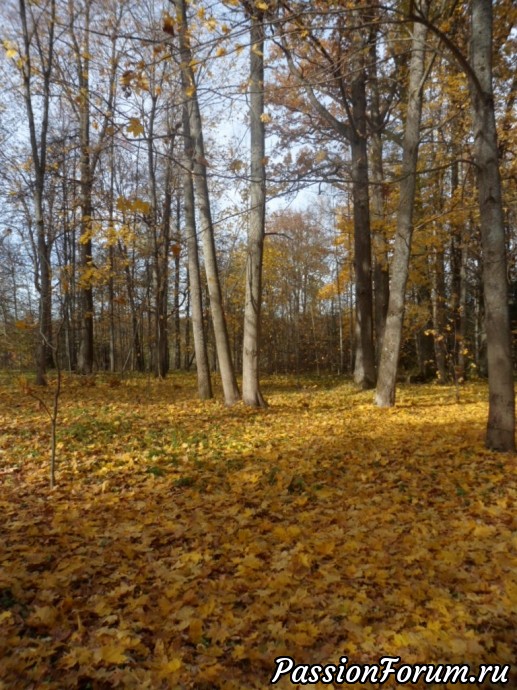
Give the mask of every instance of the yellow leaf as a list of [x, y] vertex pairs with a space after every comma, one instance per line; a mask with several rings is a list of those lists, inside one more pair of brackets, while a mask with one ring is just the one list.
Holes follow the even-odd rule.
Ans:
[[163, 17], [162, 30], [172, 36], [174, 36], [174, 20], [168, 12], [165, 12]]
[[319, 555], [326, 556], [331, 555], [334, 551], [335, 547], [335, 543], [333, 540], [329, 540], [325, 539], [320, 541], [315, 544], [315, 549]]
[[194, 619], [190, 621], [189, 628], [189, 637], [192, 643], [197, 644], [201, 641], [203, 627], [201, 619]]
[[268, 11], [269, 9], [269, 5], [263, 0], [256, 0], [255, 3], [256, 8], [263, 11]]
[[125, 663], [128, 659], [125, 653], [125, 647], [122, 647], [113, 643], [102, 646], [101, 648], [95, 651], [94, 656], [95, 662], [98, 663], [103, 662], [107, 664], [120, 664]]
[[69, 652], [62, 656], [59, 662], [59, 667], [62, 668], [69, 669], [73, 668], [76, 664], [85, 666], [91, 664], [92, 660], [92, 651], [85, 647], [72, 647]]
[[19, 320], [15, 322], [15, 328], [19, 330], [27, 330], [33, 327], [31, 324], [24, 320]]
[[13, 615], [11, 611], [5, 611], [1, 613], [0, 614], [0, 625], [4, 625], [10, 623], [13, 619]]
[[150, 203], [138, 198], [132, 202], [132, 210], [146, 214], [150, 213], [152, 208]]
[[175, 657], [175, 658], [163, 662], [160, 667], [159, 673], [162, 678], [167, 678], [171, 674], [175, 673], [181, 668], [182, 662], [181, 658]]
[[308, 647], [314, 644], [314, 640], [313, 636], [306, 632], [302, 631], [288, 635], [289, 639], [293, 641], [297, 645], [301, 647]]
[[17, 50], [12, 42], [8, 40], [4, 40], [2, 43], [4, 48], [6, 52], [6, 57], [10, 59], [12, 58], [16, 58], [18, 54]]
[[132, 134], [136, 137], [144, 133], [144, 128], [141, 122], [138, 118], [130, 118], [129, 124], [127, 127], [127, 131]]
[[260, 120], [264, 123], [268, 123], [272, 121], [272, 119], [269, 114], [265, 113], [264, 113], [260, 116]]
[[40, 607], [36, 607], [33, 613], [27, 619], [30, 625], [42, 625], [46, 627], [50, 627], [54, 624], [56, 620], [58, 615], [58, 610], [51, 606], [42, 606]]

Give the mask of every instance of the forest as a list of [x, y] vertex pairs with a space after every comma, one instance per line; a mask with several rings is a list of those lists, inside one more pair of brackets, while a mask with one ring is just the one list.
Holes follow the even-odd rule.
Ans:
[[[383, 3], [349, 0], [3, 0], [0, 41], [0, 510], [6, 525], [0, 541], [0, 690], [107, 690], [111, 688], [218, 690], [269, 687], [279, 656], [295, 662], [274, 684], [287, 688], [359, 684], [359, 668], [396, 656], [403, 665], [381, 687], [450, 688], [458, 678], [425, 668], [412, 684], [404, 676], [409, 664], [466, 664], [464, 683], [487, 690], [516, 682], [517, 551], [514, 378], [517, 324], [517, 7], [509, 0], [396, 0]], [[309, 665], [336, 665], [327, 682]], [[361, 687], [378, 687], [373, 672]]]

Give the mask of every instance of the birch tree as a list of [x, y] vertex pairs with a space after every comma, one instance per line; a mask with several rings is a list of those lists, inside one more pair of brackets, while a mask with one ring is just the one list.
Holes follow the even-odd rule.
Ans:
[[396, 379], [402, 336], [406, 288], [408, 277], [412, 235], [417, 166], [425, 71], [425, 45], [427, 30], [423, 24], [415, 22], [413, 26], [411, 57], [409, 72], [408, 102], [404, 136], [399, 205], [397, 216], [397, 225], [391, 271], [391, 280], [389, 302], [381, 353], [375, 399], [376, 404], [381, 407], [391, 407], [395, 404]]
[[180, 67], [184, 97], [188, 106], [189, 133], [192, 138], [192, 169], [200, 223], [199, 229], [202, 241], [204, 260], [217, 355], [226, 405], [232, 405], [238, 401], [240, 396], [232, 360], [218, 268], [207, 175], [207, 161], [205, 152], [201, 114], [197, 95], [188, 21], [186, 0], [174, 0], [177, 14], [181, 63]]
[[265, 224], [265, 135], [264, 112], [264, 12], [256, 7], [250, 7], [250, 75], [249, 79], [250, 153], [251, 176], [250, 181], [250, 201], [246, 271], [246, 286], [244, 316], [243, 355], [243, 376], [242, 385], [243, 401], [250, 406], [262, 407], [266, 404], [260, 389], [259, 372], [259, 361], [262, 290], [262, 271]]
[[202, 399], [209, 399], [213, 397], [207, 351], [206, 336], [204, 327], [201, 276], [196, 228], [194, 187], [192, 176], [193, 145], [190, 131], [188, 103], [184, 102], [183, 107], [183, 120], [184, 154], [182, 165], [183, 193], [185, 232], [187, 245], [190, 300], [192, 315], [192, 326], [197, 374], [198, 396]]

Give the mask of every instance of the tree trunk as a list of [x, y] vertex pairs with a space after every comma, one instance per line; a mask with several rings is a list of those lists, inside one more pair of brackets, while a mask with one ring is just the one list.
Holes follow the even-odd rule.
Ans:
[[374, 317], [376, 362], [379, 362], [389, 300], [389, 274], [388, 245], [385, 232], [384, 193], [383, 151], [382, 130], [383, 125], [380, 104], [380, 98], [377, 68], [377, 46], [378, 34], [377, 30], [372, 30], [373, 34], [370, 46], [370, 65], [369, 69], [371, 82], [370, 91], [372, 131], [370, 135], [370, 154], [369, 159], [372, 183], [371, 194], [372, 223], [371, 228], [373, 250], [374, 280]]
[[[48, 44], [43, 46], [38, 26], [32, 27], [28, 26], [25, 0], [19, 0], [19, 12], [23, 37], [23, 61], [22, 73], [25, 103], [30, 137], [32, 160], [34, 171], [34, 211], [37, 236], [36, 279], [36, 287], [39, 292], [39, 339], [36, 357], [36, 384], [42, 386], [46, 385], [46, 369], [52, 362], [52, 291], [50, 258], [51, 252], [51, 242], [47, 235], [44, 218], [43, 197], [47, 167], [47, 143], [49, 123], [49, 113], [51, 93], [50, 86], [54, 55], [55, 0], [51, 0], [49, 8], [48, 33]], [[33, 30], [36, 35], [36, 43], [41, 61], [42, 90], [43, 96], [41, 125], [39, 135], [37, 134], [33, 103], [32, 80], [33, 76], [31, 38]]]
[[80, 245], [80, 339], [78, 357], [78, 371], [82, 374], [89, 374], [93, 371], [94, 353], [94, 331], [93, 322], [94, 310], [92, 269], [93, 265], [92, 246], [92, 215], [93, 211], [92, 196], [93, 189], [92, 168], [90, 158], [90, 131], [89, 48], [90, 0], [85, 4], [85, 25], [86, 29], [83, 46], [76, 56], [79, 82], [79, 127], [80, 149], [80, 198], [81, 216], [79, 241]]
[[180, 370], [182, 361], [181, 325], [180, 302], [180, 274], [181, 258], [180, 245], [181, 237], [180, 233], [181, 221], [181, 198], [179, 190], [175, 195], [176, 217], [176, 233], [174, 249], [174, 281], [173, 294], [174, 316], [174, 366], [176, 370]]
[[462, 233], [461, 257], [460, 278], [460, 288], [458, 313], [459, 311], [457, 330], [458, 337], [457, 370], [457, 376], [461, 381], [465, 380], [467, 374], [466, 369], [467, 342], [466, 341], [468, 321], [467, 316], [467, 301], [468, 293], [467, 274], [468, 252], [468, 245]]
[[416, 173], [420, 132], [425, 62], [425, 42], [427, 30], [423, 24], [415, 23], [413, 27], [412, 52], [410, 65], [408, 103], [404, 137], [399, 206], [397, 217], [397, 226], [392, 264], [389, 306], [384, 334], [375, 399], [376, 404], [381, 407], [391, 407], [395, 404], [396, 379], [400, 352], [405, 301], [405, 294], [409, 270], [410, 251], [413, 228], [413, 217], [416, 182]]
[[80, 245], [80, 262], [81, 272], [79, 281], [80, 287], [80, 295], [79, 299], [80, 307], [80, 338], [78, 356], [78, 372], [82, 374], [89, 374], [93, 371], [94, 349], [93, 319], [94, 309], [91, 271], [93, 263], [91, 234], [92, 230], [92, 186], [89, 178], [88, 147], [84, 147], [81, 152], [84, 159], [81, 163], [81, 234], [79, 239]]
[[[158, 378], [165, 378], [169, 371], [169, 339], [168, 316], [169, 270], [170, 229], [172, 213], [172, 166], [175, 132], [169, 131], [170, 143], [166, 174], [162, 216], [161, 222], [158, 223], [156, 211], [153, 218], [155, 237], [155, 274], [156, 286], [155, 305], [156, 317], [155, 326], [156, 352], [155, 373]], [[152, 181], [153, 195], [153, 204], [157, 204], [157, 192], [154, 168], [153, 141], [151, 130], [149, 136], [149, 143], [150, 149], [149, 160], [153, 167]]]
[[140, 334], [140, 318], [137, 311], [134, 292], [134, 281], [131, 273], [129, 256], [127, 251], [119, 240], [119, 248], [120, 252], [123, 257], [124, 268], [128, 298], [131, 316], [131, 343], [128, 357], [124, 365], [124, 369], [130, 354], [132, 361], [132, 369], [141, 372], [145, 371], [145, 360], [142, 341]]
[[262, 271], [265, 224], [265, 126], [262, 118], [264, 111], [264, 27], [262, 13], [258, 10], [254, 10], [250, 19], [251, 24], [250, 31], [250, 130], [251, 140], [250, 153], [251, 159], [250, 202], [246, 272], [246, 287], [244, 313], [242, 387], [243, 401], [248, 405], [263, 408], [266, 404], [260, 389], [259, 372], [260, 328], [262, 293]]
[[46, 369], [53, 364], [52, 351], [52, 295], [50, 254], [46, 236], [42, 205], [40, 195], [36, 190], [35, 197], [35, 210], [37, 233], [37, 239], [39, 274], [39, 343], [36, 358], [36, 385], [42, 386], [46, 385]]
[[[196, 232], [194, 190], [192, 176], [192, 161], [193, 155], [189, 121], [188, 105], [184, 103], [183, 108], [183, 121], [185, 154], [183, 164], [183, 184], [185, 223], [185, 230], [188, 258], [189, 301], [192, 314], [192, 326], [197, 374], [198, 392], [200, 399], [209, 399], [213, 397], [203, 316], [201, 276], [199, 261], [198, 242]], [[185, 369], [189, 370], [189, 362], [187, 361]], [[186, 352], [190, 356], [187, 345]]]
[[445, 282], [444, 253], [442, 248], [437, 246], [436, 230], [434, 230], [435, 243], [431, 253], [432, 288], [431, 295], [432, 308], [434, 349], [439, 383], [446, 383], [449, 378], [447, 365], [448, 345], [448, 334], [446, 328], [445, 297]]
[[[382, 164], [382, 144], [380, 154], [376, 151], [378, 144], [372, 142], [372, 179], [373, 183], [372, 194], [372, 218], [373, 222], [372, 235], [374, 266], [374, 322], [375, 328], [376, 360], [379, 362], [389, 300], [389, 278], [388, 247], [383, 226], [384, 219], [383, 204], [383, 194], [381, 181], [383, 177]], [[374, 135], [372, 139], [379, 138]]]
[[471, 6], [471, 39], [470, 44], [472, 73], [469, 80], [472, 108], [474, 143], [474, 153], [478, 179], [478, 190], [483, 258], [483, 272], [489, 387], [489, 412], [486, 439], [487, 447], [494, 450], [515, 451], [515, 406], [510, 327], [508, 303], [507, 268], [497, 137], [494, 108], [492, 78], [492, 2], [488, 0], [473, 0]]
[[195, 78], [192, 66], [192, 56], [188, 40], [188, 28], [186, 6], [186, 0], [174, 0], [180, 19], [179, 35], [183, 89], [188, 108], [189, 125], [193, 146], [193, 170], [201, 227], [201, 231], [204, 260], [217, 355], [225, 401], [227, 405], [232, 405], [238, 401], [240, 396], [234, 371], [220, 284], [206, 170], [207, 163], [204, 147], [201, 116], [196, 91]]
[[[116, 339], [115, 316], [115, 286], [114, 282], [115, 272], [115, 260], [113, 238], [110, 236], [108, 252], [109, 269], [108, 290], [109, 333], [109, 372], [113, 374], [116, 370]], [[115, 180], [114, 161], [114, 138], [112, 138], [110, 145], [109, 170], [110, 180], [110, 185], [109, 206], [108, 210], [109, 216], [109, 232], [114, 234], [114, 184]]]
[[352, 83], [352, 103], [353, 125], [350, 140], [351, 147], [354, 218], [354, 243], [356, 294], [355, 351], [354, 381], [364, 389], [369, 389], [375, 386], [376, 375], [373, 336], [373, 306], [369, 196], [368, 164], [366, 122], [366, 77], [363, 69], [360, 74]]

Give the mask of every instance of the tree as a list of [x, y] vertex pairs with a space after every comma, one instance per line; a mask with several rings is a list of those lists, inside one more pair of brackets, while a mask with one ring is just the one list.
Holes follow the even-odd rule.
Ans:
[[[354, 249], [356, 304], [354, 381], [364, 389], [372, 388], [376, 381], [373, 317], [372, 263], [368, 156], [367, 63], [368, 42], [365, 37], [363, 24], [369, 21], [367, 8], [361, 4], [347, 9], [342, 13], [335, 13], [326, 8], [321, 12], [326, 20], [321, 31], [309, 27], [312, 16], [306, 18], [297, 6], [286, 3], [286, 25], [290, 21], [296, 30], [287, 31], [283, 26], [278, 42], [285, 56], [292, 77], [296, 80], [301, 93], [306, 92], [308, 103], [295, 101], [294, 109], [311, 110], [321, 122], [322, 128], [330, 130], [337, 139], [344, 140], [350, 147], [351, 162], [349, 170], [352, 186], [354, 222]], [[326, 76], [322, 79], [322, 70]]]
[[483, 275], [489, 385], [489, 412], [486, 439], [486, 447], [500, 451], [515, 451], [515, 407], [510, 324], [509, 317], [506, 248], [498, 148], [492, 79], [492, 58], [493, 12], [491, 0], [472, 0], [471, 7], [470, 69], [467, 73], [472, 106], [475, 163], [477, 172], [481, 233], [483, 253]]
[[425, 72], [425, 44], [427, 29], [422, 23], [414, 22], [413, 29], [411, 59], [409, 73], [408, 101], [405, 127], [400, 188], [400, 195], [394, 251], [391, 270], [391, 281], [389, 303], [380, 359], [375, 401], [379, 407], [392, 407], [395, 402], [396, 380], [401, 343], [407, 281], [408, 277], [412, 234], [418, 153]]
[[183, 130], [185, 155], [183, 161], [183, 195], [185, 222], [185, 232], [187, 245], [190, 300], [192, 315], [192, 326], [196, 364], [199, 398], [204, 399], [209, 399], [213, 396], [207, 352], [206, 336], [204, 327], [201, 276], [199, 261], [198, 241], [196, 231], [194, 186], [192, 177], [193, 143], [190, 135], [189, 112], [187, 101], [183, 105]]
[[515, 451], [515, 403], [508, 296], [506, 248], [494, 98], [492, 67], [493, 35], [493, 9], [491, 0], [473, 0], [470, 7], [470, 62], [457, 45], [422, 13], [415, 12], [412, 18], [431, 29], [452, 53], [466, 74], [469, 85], [474, 143], [474, 158], [477, 172], [481, 238], [483, 253], [483, 286], [485, 313], [489, 387], [489, 410], [486, 438], [486, 447], [501, 451]]
[[251, 176], [250, 181], [250, 203], [246, 271], [246, 290], [244, 312], [243, 358], [243, 372], [242, 389], [243, 401], [250, 406], [262, 407], [266, 404], [260, 389], [259, 372], [259, 361], [262, 293], [262, 269], [265, 226], [265, 135], [264, 112], [264, 11], [255, 7], [250, 8], [250, 64], [249, 95]]
[[388, 92], [388, 83], [382, 84], [378, 62], [378, 44], [380, 40], [381, 21], [377, 8], [372, 8], [373, 13], [370, 31], [368, 58], [368, 77], [370, 81], [370, 115], [371, 129], [369, 154], [370, 176], [372, 184], [370, 196], [371, 201], [374, 299], [374, 318], [376, 351], [377, 363], [380, 356], [389, 300], [389, 270], [388, 249], [384, 195], [385, 181], [383, 166], [383, 132], [386, 116], [392, 101], [392, 96], [385, 98], [386, 104], [381, 107], [381, 88]]
[[[63, 53], [59, 62], [60, 82], [66, 86], [63, 91], [77, 121], [77, 145], [79, 152], [79, 205], [80, 209], [78, 246], [79, 262], [78, 280], [79, 334], [77, 369], [82, 374], [92, 373], [94, 364], [94, 317], [95, 307], [93, 289], [96, 275], [93, 248], [93, 239], [96, 227], [94, 203], [94, 187], [100, 159], [109, 136], [113, 136], [113, 120], [116, 101], [116, 77], [120, 53], [117, 43], [117, 34], [126, 10], [126, 3], [122, 2], [113, 7], [109, 17], [110, 33], [109, 50], [106, 56], [106, 67], [98, 67], [93, 75], [94, 49], [100, 45], [92, 45], [92, 25], [110, 11], [92, 0], [85, 0], [81, 2], [68, 2], [68, 36], [72, 52]], [[93, 76], [99, 77], [102, 72], [106, 78], [105, 85], [98, 79], [95, 83]], [[92, 133], [94, 129], [98, 131], [97, 137]], [[94, 15], [95, 8], [99, 14]]]
[[192, 138], [192, 168], [197, 199], [204, 259], [217, 354], [226, 405], [232, 405], [238, 401], [240, 397], [233, 365], [223, 304], [216, 253], [212, 216], [206, 169], [208, 163], [205, 152], [201, 114], [196, 91], [196, 83], [194, 71], [186, 4], [186, 0], [174, 0], [177, 13], [181, 66], [180, 64], [183, 91], [188, 107], [188, 123], [189, 129], [184, 136]]
[[[22, 50], [20, 58], [24, 97], [29, 130], [34, 177], [33, 196], [37, 251], [36, 262], [37, 270], [36, 287], [39, 293], [39, 343], [36, 361], [36, 383], [41, 386], [46, 385], [46, 370], [48, 365], [52, 363], [52, 314], [51, 255], [51, 240], [45, 226], [44, 209], [44, 193], [47, 170], [47, 155], [50, 108], [54, 62], [56, 8], [55, 0], [50, 0], [47, 20], [44, 13], [35, 18], [33, 6], [28, 12], [25, 0], [19, 0], [19, 13], [22, 31]], [[42, 82], [40, 110], [41, 119], [38, 133], [34, 88], [34, 76], [40, 73]], [[35, 66], [33, 54], [35, 49], [39, 65]]]

